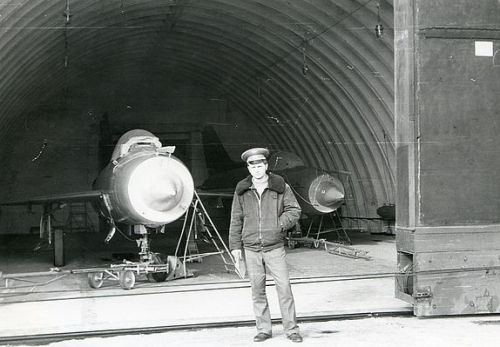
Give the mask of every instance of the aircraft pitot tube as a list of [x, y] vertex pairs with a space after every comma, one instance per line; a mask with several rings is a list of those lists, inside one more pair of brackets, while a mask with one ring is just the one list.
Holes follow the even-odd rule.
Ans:
[[181, 161], [172, 155], [175, 147], [162, 147], [158, 139], [149, 132], [142, 130], [134, 130], [121, 137], [109, 164], [99, 176], [94, 185], [94, 189], [100, 190], [105, 193], [100, 207], [101, 213], [115, 222], [130, 224], [140, 224], [149, 227], [157, 227], [174, 221], [181, 217], [189, 207], [193, 198], [194, 190], [194, 185], [192, 177], [189, 171]]

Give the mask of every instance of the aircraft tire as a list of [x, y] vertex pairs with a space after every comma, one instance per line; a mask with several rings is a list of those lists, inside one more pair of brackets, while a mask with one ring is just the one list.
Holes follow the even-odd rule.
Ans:
[[147, 276], [149, 282], [154, 283], [159, 282], [163, 282], [167, 280], [168, 274], [167, 272], [158, 272], [154, 273], [148, 273]]
[[[151, 272], [153, 273], [148, 273], [146, 276], [149, 282], [153, 283], [166, 281], [167, 278], [169, 273], [167, 272]], [[152, 255], [152, 259], [154, 264], [165, 264], [164, 258], [163, 257], [161, 253], [153, 253]]]

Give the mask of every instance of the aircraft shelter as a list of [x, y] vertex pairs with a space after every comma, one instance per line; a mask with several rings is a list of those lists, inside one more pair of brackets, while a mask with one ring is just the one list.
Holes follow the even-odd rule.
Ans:
[[[370, 240], [350, 243], [355, 249], [393, 243], [392, 251], [369, 250], [381, 256], [380, 274], [391, 273], [392, 281], [383, 283], [404, 309], [410, 307], [415, 316], [494, 314], [500, 313], [498, 274], [500, 262], [500, 186], [498, 120], [500, 5], [499, 1], [405, 0], [256, 0], [248, 1], [214, 0], [31, 1], [5, 0], [0, 5], [0, 163], [0, 204], [37, 196], [88, 190], [109, 160], [118, 137], [132, 129], [145, 129], [156, 135], [164, 145], [176, 145], [175, 155], [187, 166], [197, 187], [215, 172], [224, 172], [228, 157], [235, 164], [245, 149], [264, 146], [274, 152], [293, 152], [305, 165], [340, 175], [345, 191], [345, 203], [335, 213], [331, 232], [324, 235], [334, 242], [347, 235], [352, 240]], [[42, 211], [37, 206], [2, 206], [0, 220], [2, 275], [43, 271], [53, 266], [53, 253], [35, 249]], [[114, 262], [113, 253], [128, 253], [119, 246], [112, 252], [96, 245], [108, 232], [89, 204], [72, 204], [55, 216], [54, 228], [64, 234], [64, 264], [86, 269], [88, 258]], [[345, 261], [370, 275], [364, 266], [375, 260], [354, 259], [300, 246], [288, 251], [299, 257], [306, 249], [325, 256], [306, 269], [328, 276], [343, 275], [337, 267]], [[223, 233], [228, 211], [215, 200], [209, 209]], [[209, 128], [215, 132], [221, 144], [203, 142]], [[305, 271], [303, 260], [294, 260], [298, 272]], [[222, 150], [214, 160], [207, 161], [208, 152]], [[380, 209], [389, 207], [395, 216], [380, 215]], [[160, 245], [171, 238], [167, 233], [157, 239]], [[178, 235], [180, 226], [172, 222], [173, 235]], [[342, 263], [326, 265], [332, 259], [342, 259]], [[391, 254], [392, 264], [384, 262], [386, 254]], [[88, 294], [88, 287], [78, 289]]]

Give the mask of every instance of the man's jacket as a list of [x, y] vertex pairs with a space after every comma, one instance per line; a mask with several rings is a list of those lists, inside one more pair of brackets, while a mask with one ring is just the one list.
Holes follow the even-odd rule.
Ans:
[[242, 249], [242, 244], [245, 249], [266, 251], [278, 248], [284, 246], [285, 232], [297, 223], [301, 214], [301, 209], [291, 189], [281, 176], [273, 174], [269, 174], [268, 186], [259, 198], [257, 191], [253, 188], [251, 175], [238, 183], [235, 191], [232, 205], [230, 229], [229, 232], [229, 246], [231, 250], [236, 249]]

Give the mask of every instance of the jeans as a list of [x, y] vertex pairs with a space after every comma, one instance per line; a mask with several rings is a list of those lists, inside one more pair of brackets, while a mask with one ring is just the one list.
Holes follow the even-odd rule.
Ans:
[[253, 251], [246, 249], [245, 254], [247, 270], [252, 289], [253, 307], [256, 320], [256, 325], [258, 333], [264, 333], [272, 335], [271, 318], [266, 292], [266, 267], [274, 279], [276, 289], [278, 296], [284, 331], [287, 336], [300, 331], [297, 325], [295, 306], [289, 278], [289, 272], [286, 260], [286, 255], [284, 247], [276, 249], [265, 252], [261, 251]]

